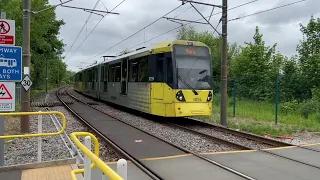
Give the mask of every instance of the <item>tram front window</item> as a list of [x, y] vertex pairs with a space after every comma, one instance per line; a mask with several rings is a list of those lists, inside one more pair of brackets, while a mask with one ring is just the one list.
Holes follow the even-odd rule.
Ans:
[[211, 75], [210, 62], [210, 58], [198, 57], [183, 56], [183, 57], [176, 56], [177, 71], [178, 83], [178, 88], [181, 89], [185, 89], [204, 90], [208, 90], [212, 89], [211, 84]]

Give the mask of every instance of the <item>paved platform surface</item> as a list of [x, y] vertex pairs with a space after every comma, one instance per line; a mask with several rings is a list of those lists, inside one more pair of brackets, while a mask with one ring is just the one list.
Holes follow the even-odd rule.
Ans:
[[180, 155], [182, 156], [177, 156], [157, 158], [153, 158], [142, 160], [144, 164], [150, 168], [155, 170], [160, 175], [162, 179], [171, 180], [207, 180], [211, 179], [218, 180], [240, 180], [245, 179], [228, 171], [203, 160], [198, 157], [191, 155]]
[[[258, 151], [254, 150], [222, 152], [202, 153], [202, 155], [212, 160], [233, 170], [248, 176], [254, 179], [261, 180], [279, 179], [284, 180], [315, 180], [320, 178], [320, 168], [319, 166], [320, 152], [305, 149], [298, 147], [275, 148]], [[179, 155], [153, 158], [148, 158], [140, 159], [142, 163], [155, 172], [163, 179], [170, 180], [172, 179], [177, 180], [211, 179], [220, 180], [240, 180], [244, 178], [227, 170], [210, 163], [190, 154]], [[57, 166], [31, 169], [12, 169], [10, 172], [3, 168], [0, 172], [0, 179], [7, 180], [67, 180], [71, 179], [70, 173], [74, 165], [61, 165]], [[152, 180], [145, 173], [130, 162], [128, 162], [128, 179], [133, 180]], [[116, 171], [116, 162], [106, 163]], [[320, 144], [307, 146], [308, 148], [319, 149]], [[96, 176], [101, 178], [101, 175]], [[276, 153], [271, 154], [267, 152]]]
[[[137, 159], [146, 158], [151, 158], [155, 157], [168, 156], [184, 154], [184, 152], [152, 136], [122, 122], [106, 115], [99, 111], [89, 107], [79, 102], [73, 102], [75, 103], [68, 105], [83, 118], [89, 122], [93, 126], [98, 129], [101, 133], [105, 135], [112, 141], [118, 145], [124, 150], [130, 153], [133, 157]], [[142, 142], [136, 142], [136, 140], [142, 140]]]
[[0, 172], [0, 180], [71, 180], [71, 176], [70, 173], [72, 169], [70, 165], [64, 165], [62, 166], [48, 167], [32, 169], [22, 170], [15, 170], [4, 172]]
[[61, 166], [49, 167], [33, 169], [23, 170], [21, 180], [71, 180], [71, 176], [70, 173], [72, 170], [71, 166], [69, 165], [65, 165]]
[[[128, 164], [127, 174], [128, 180], [152, 180], [152, 178], [147, 175], [140, 169], [135, 165], [133, 163], [129, 162], [128, 162], [127, 166]], [[107, 163], [109, 167], [110, 167], [115, 171], [117, 171], [117, 164], [114, 162], [110, 163]]]
[[[266, 150], [268, 151], [281, 156], [304, 163], [308, 165], [318, 167], [320, 168], [320, 153], [318, 152], [306, 149], [294, 147], [290, 147], [292, 148], [284, 148], [280, 149]], [[316, 145], [314, 146], [309, 146], [311, 147], [318, 148], [320, 145]], [[320, 169], [319, 170], [320, 172]]]
[[[319, 168], [320, 160], [320, 152], [317, 152], [297, 147], [292, 147], [288, 148], [284, 147], [285, 148], [279, 148], [267, 149], [266, 151], [273, 153], [277, 155], [270, 154], [262, 151], [240, 151], [236, 152], [216, 153], [204, 153], [205, 156], [217, 162], [227, 166], [235, 170], [243, 173], [253, 178], [261, 180], [279, 179], [284, 180], [305, 180], [320, 179], [320, 166]], [[311, 146], [307, 146], [317, 149], [320, 145], [313, 145]], [[276, 156], [278, 155], [283, 157]]]

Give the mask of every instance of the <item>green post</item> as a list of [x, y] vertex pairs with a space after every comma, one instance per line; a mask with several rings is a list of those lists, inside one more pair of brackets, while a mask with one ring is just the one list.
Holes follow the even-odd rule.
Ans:
[[237, 89], [236, 84], [236, 78], [234, 78], [234, 82], [233, 95], [233, 117], [237, 116], [236, 115], [236, 87]]
[[275, 111], [276, 109], [275, 116], [275, 123], [277, 126], [278, 120], [278, 111], [279, 97], [279, 76], [277, 76], [276, 81], [276, 107]]

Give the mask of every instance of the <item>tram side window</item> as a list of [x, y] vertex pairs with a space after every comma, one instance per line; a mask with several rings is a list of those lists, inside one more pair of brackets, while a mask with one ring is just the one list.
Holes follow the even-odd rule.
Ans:
[[104, 74], [105, 70], [104, 72], [105, 66], [103, 64], [101, 67], [101, 73], [100, 80], [102, 83], [104, 79], [102, 78], [104, 78]]
[[104, 81], [107, 81], [108, 79], [108, 66], [106, 65], [104, 69], [105, 73], [104, 71]]
[[91, 82], [93, 81], [93, 75], [92, 70], [88, 70], [88, 81]]
[[168, 86], [169, 84], [172, 88], [173, 84], [173, 71], [172, 58], [170, 57], [171, 58], [167, 58], [167, 80]]
[[105, 65], [103, 71], [104, 69], [104, 76], [101, 77], [104, 81], [103, 85], [104, 83], [103, 90], [105, 92], [107, 92], [108, 86], [108, 78], [107, 80], [108, 74], [108, 67], [109, 66]]
[[78, 81], [80, 81], [81, 83], [82, 79], [82, 72], [81, 74], [80, 72]]
[[121, 78], [121, 63], [117, 63], [115, 67], [115, 82], [120, 82]]
[[163, 82], [163, 58], [157, 58], [156, 65], [156, 81], [159, 82]]
[[138, 70], [139, 64], [138, 62], [130, 61], [129, 66], [130, 66], [129, 69], [129, 82], [138, 82]]
[[114, 76], [115, 66], [114, 65], [110, 65], [109, 68], [109, 72], [108, 81], [110, 82], [114, 82]]
[[98, 80], [98, 68], [94, 68], [94, 81], [97, 82]]
[[139, 64], [139, 76], [138, 81], [141, 82], [148, 82], [148, 61], [146, 57], [143, 57]]

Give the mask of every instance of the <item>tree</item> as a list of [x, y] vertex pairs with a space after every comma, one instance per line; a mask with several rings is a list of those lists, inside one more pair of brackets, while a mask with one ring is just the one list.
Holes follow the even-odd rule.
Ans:
[[[63, 52], [64, 45], [62, 41], [58, 38], [60, 27], [65, 23], [61, 20], [56, 20], [54, 8], [42, 12], [38, 14], [31, 14], [31, 29], [30, 33], [31, 37], [30, 43], [31, 47], [31, 78], [33, 82], [33, 88], [43, 88], [45, 84], [45, 79], [46, 75], [45, 66], [48, 62], [48, 73], [51, 77], [55, 75], [55, 79], [49, 79], [50, 83], [54, 83], [57, 78], [57, 72], [59, 67], [59, 79], [65, 76], [66, 70], [66, 66], [59, 57]], [[22, 7], [23, 3], [21, 0], [1, 0], [0, 5], [1, 11], [6, 11], [8, 19], [12, 19], [16, 21], [16, 46], [22, 46], [23, 15]], [[39, 10], [44, 9], [50, 7], [48, 0], [32, 0], [32, 10]]]
[[320, 33], [320, 18], [315, 19], [313, 15], [311, 15], [311, 17], [307, 25], [308, 26], [302, 26], [304, 25], [300, 24], [300, 30], [303, 35], [303, 39], [299, 41], [301, 42], [300, 43], [297, 47], [298, 55], [299, 59], [298, 59], [301, 65], [301, 69], [304, 81], [303, 82], [304, 86], [308, 88], [307, 92], [303, 93], [305, 94], [305, 98], [311, 98], [312, 94], [311, 93], [311, 89], [314, 88], [319, 88], [320, 86], [320, 37], [319, 39]]
[[301, 101], [302, 99], [301, 95], [304, 90], [303, 86], [301, 86], [301, 73], [299, 65], [296, 60], [296, 57], [291, 57], [291, 59], [287, 60], [285, 60], [282, 70], [282, 72], [279, 84], [279, 89], [280, 101], [285, 102], [296, 100]]
[[281, 67], [284, 61], [285, 57], [279, 53], [275, 53], [276, 44], [270, 47], [266, 46], [262, 38], [263, 36], [259, 31], [259, 27], [256, 27], [254, 38], [253, 36], [254, 42], [245, 42], [246, 46], [244, 47], [240, 47], [240, 51], [239, 55], [235, 56], [232, 62], [231, 72], [231, 76], [236, 79], [238, 88], [237, 88], [239, 96], [246, 98], [257, 100], [265, 100], [274, 99], [275, 81], [280, 72]]
[[[213, 82], [214, 88], [216, 92], [219, 92], [220, 88], [221, 65], [221, 37], [217, 36], [214, 36], [214, 34], [208, 31], [198, 32], [196, 32], [194, 27], [192, 26], [188, 26], [190, 27], [182, 27], [178, 32], [176, 39], [182, 40], [199, 41], [204, 43], [210, 48], [212, 57], [212, 62]], [[237, 53], [237, 46], [235, 43], [231, 45], [228, 44], [228, 67], [230, 66], [233, 55], [234, 57]]]

